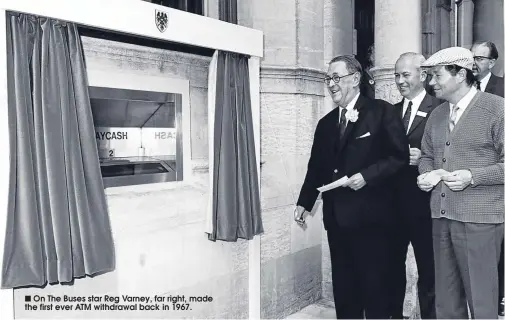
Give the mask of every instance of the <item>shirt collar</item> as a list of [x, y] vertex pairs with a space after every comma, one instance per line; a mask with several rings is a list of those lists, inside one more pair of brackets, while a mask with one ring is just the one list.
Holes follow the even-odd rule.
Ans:
[[[345, 108], [348, 111], [352, 110], [354, 108], [357, 101], [360, 95], [360, 92], [358, 92], [355, 97], [351, 100]], [[340, 109], [342, 109], [344, 108], [340, 106]]]
[[488, 75], [485, 76], [480, 82], [480, 86], [482, 91], [484, 91], [487, 86], [488, 83], [491, 77], [491, 72], [489, 72]]
[[[471, 101], [477, 93], [479, 91], [474, 87], [472, 86], [467, 94], [458, 102], [457, 101], [457, 105], [460, 111], [459, 113], [462, 114], [466, 109]], [[451, 113], [455, 104], [449, 103], [451, 109]]]
[[411, 100], [405, 98], [405, 102], [407, 106], [410, 101], [412, 101], [413, 106], [414, 105], [419, 106], [424, 99], [426, 95], [426, 91], [424, 88], [418, 95]]

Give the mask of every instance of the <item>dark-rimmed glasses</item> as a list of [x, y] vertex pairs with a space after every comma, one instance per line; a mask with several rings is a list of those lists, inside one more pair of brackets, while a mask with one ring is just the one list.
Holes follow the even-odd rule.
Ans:
[[493, 60], [494, 59], [490, 57], [480, 56], [474, 56], [474, 61], [479, 61], [479, 62], [484, 60], [485, 59]]
[[327, 84], [325, 85], [329, 85], [331, 80], [333, 80], [335, 84], [338, 84], [342, 78], [352, 75], [354, 75], [356, 72], [341, 76], [337, 76], [339, 75], [334, 74], [330, 77], [331, 76], [327, 76], [324, 78], [324, 82]]

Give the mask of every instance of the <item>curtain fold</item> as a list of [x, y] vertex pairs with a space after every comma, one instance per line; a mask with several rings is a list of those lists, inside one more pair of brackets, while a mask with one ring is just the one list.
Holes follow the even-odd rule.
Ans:
[[102, 183], [90, 104], [86, 72], [81, 44], [77, 29], [74, 24], [46, 18], [8, 12], [7, 33], [8, 64], [9, 130], [11, 149], [10, 159], [11, 167], [7, 224], [2, 271], [2, 288], [11, 288], [23, 286], [39, 286], [49, 283], [67, 283], [76, 278], [115, 270], [115, 252], [106, 200]]
[[258, 174], [256, 164], [256, 155], [252, 122], [251, 104], [248, 61], [248, 57], [233, 53], [218, 51], [215, 90], [214, 138], [213, 155], [213, 167], [210, 173], [212, 186], [212, 231], [209, 235], [210, 240], [238, 241], [237, 238], [250, 239], [263, 232], [259, 194]]
[[216, 100], [216, 86], [217, 68], [218, 50], [216, 50], [213, 55], [209, 66], [208, 85], [208, 121], [209, 151], [209, 195], [206, 220], [205, 233], [212, 234], [214, 229], [213, 216], [213, 183], [214, 157], [214, 139], [212, 138], [214, 134], [215, 108]]
[[236, 24], [238, 23], [237, 4], [237, 0], [220, 0], [219, 5], [219, 19], [230, 23]]

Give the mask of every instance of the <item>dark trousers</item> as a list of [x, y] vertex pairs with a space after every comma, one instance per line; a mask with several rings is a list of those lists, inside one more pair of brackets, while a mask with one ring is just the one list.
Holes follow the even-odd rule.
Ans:
[[436, 293], [436, 310], [438, 318], [447, 319], [469, 319], [468, 308], [472, 319], [498, 319], [498, 268], [501, 245], [503, 240], [504, 224], [466, 223], [442, 218], [433, 220], [433, 233], [435, 266], [437, 271], [435, 275]]
[[400, 218], [395, 225], [395, 229], [392, 233], [391, 276], [391, 315], [393, 319], [403, 319], [403, 307], [405, 296], [407, 279], [406, 278], [406, 261], [409, 242], [411, 243], [414, 251], [418, 273], [417, 291], [419, 299], [421, 316], [422, 319], [436, 319], [435, 302], [435, 274], [433, 244], [432, 233], [432, 222], [431, 218], [404, 219]]
[[388, 297], [388, 274], [389, 228], [375, 226], [352, 228], [343, 228], [336, 226], [332, 226], [327, 230], [331, 258], [333, 289], [337, 319], [363, 319], [366, 315], [366, 319], [384, 319], [389, 318]]

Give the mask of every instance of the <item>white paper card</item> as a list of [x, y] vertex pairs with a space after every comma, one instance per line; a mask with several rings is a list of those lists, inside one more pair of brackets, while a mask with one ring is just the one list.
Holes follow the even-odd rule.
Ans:
[[423, 181], [425, 181], [429, 183], [434, 186], [438, 184], [441, 180], [443, 176], [447, 176], [452, 174], [443, 169], [438, 169], [428, 173], [424, 178]]
[[334, 189], [338, 187], [340, 187], [346, 183], [349, 179], [346, 175], [338, 180], [331, 183], [332, 184], [325, 185], [321, 187], [317, 188], [318, 191], [323, 192]]

